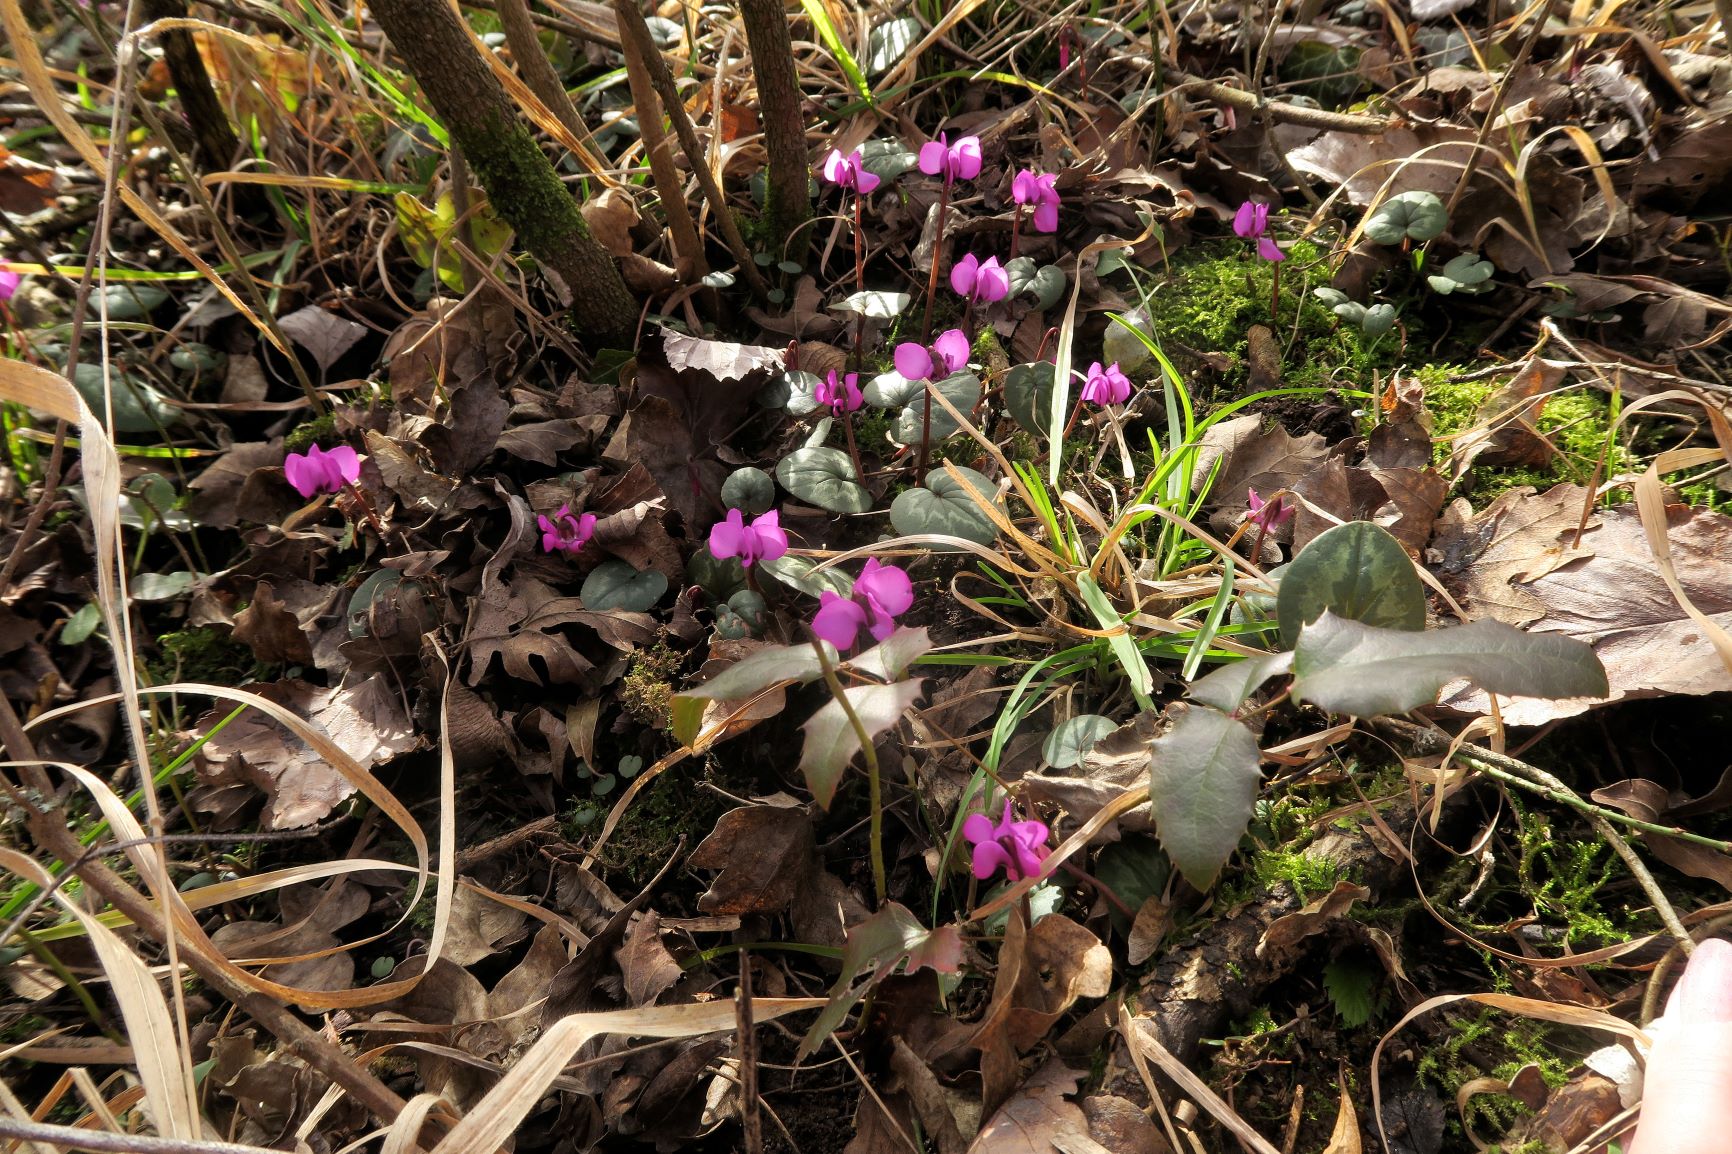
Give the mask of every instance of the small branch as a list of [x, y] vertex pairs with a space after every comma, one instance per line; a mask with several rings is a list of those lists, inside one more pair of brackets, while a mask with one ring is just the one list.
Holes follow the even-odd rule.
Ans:
[[572, 135], [581, 141], [590, 139], [591, 135], [553, 66], [541, 46], [526, 0], [496, 0], [495, 9], [512, 55], [525, 82], [538, 99], [554, 114]]
[[1261, 100], [1256, 94], [1171, 69], [1170, 76], [1191, 88], [1199, 90], [1209, 99], [1241, 111], [1262, 113], [1275, 123], [1369, 135], [1379, 135], [1398, 127], [1402, 122], [1398, 119], [1335, 112], [1279, 102]]
[[650, 73], [651, 79], [707, 201], [714, 213], [725, 244], [739, 265], [742, 278], [754, 294], [761, 298], [768, 297], [769, 286], [762, 277], [740, 232], [718, 181], [708, 164], [694, 127], [681, 99], [673, 76], [664, 58], [654, 44], [646, 22], [631, 0], [613, 0], [622, 38], [633, 40]]
[[20, 1141], [44, 1144], [68, 1150], [94, 1151], [100, 1154], [259, 1154], [259, 1147], [217, 1141], [167, 1138], [150, 1135], [107, 1132], [83, 1128], [0, 1117], [0, 1137], [10, 1141]]
[[698, 282], [709, 271], [703, 245], [685, 195], [684, 184], [672, 159], [662, 121], [663, 113], [649, 67], [634, 37], [622, 37], [622, 50], [641, 140], [672, 239], [676, 268], [688, 283]]

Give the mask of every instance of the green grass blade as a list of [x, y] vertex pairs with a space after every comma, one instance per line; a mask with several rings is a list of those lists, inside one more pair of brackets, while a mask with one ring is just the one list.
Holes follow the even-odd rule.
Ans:
[[875, 105], [875, 100], [869, 84], [857, 61], [843, 42], [839, 33], [820, 0], [801, 0], [802, 6], [814, 25], [821, 39], [840, 65], [850, 82], [868, 106]]

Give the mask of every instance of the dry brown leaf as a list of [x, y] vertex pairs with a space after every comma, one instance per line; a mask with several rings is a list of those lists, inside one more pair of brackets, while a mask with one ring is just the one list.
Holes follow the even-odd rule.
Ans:
[[1266, 497], [1278, 490], [1296, 488], [1301, 480], [1311, 475], [1331, 453], [1322, 436], [1312, 431], [1295, 438], [1279, 425], [1264, 431], [1261, 418], [1253, 414], [1214, 425], [1204, 434], [1198, 454], [1195, 474], [1200, 485], [1218, 459], [1222, 463], [1206, 502], [1211, 509], [1240, 510], [1246, 506], [1249, 489], [1254, 488]]
[[814, 868], [815, 847], [811, 823], [803, 810], [772, 806], [746, 806], [723, 813], [712, 833], [693, 851], [688, 864], [694, 867], [722, 871], [698, 902], [700, 911], [712, 914], [775, 913], [787, 908]]
[[1089, 1134], [1087, 1119], [1082, 1109], [1065, 1097], [1077, 1087], [1079, 1074], [1055, 1060], [1042, 1065], [988, 1120], [968, 1149], [970, 1154], [1111, 1154]]
[[[1681, 607], [1659, 572], [1636, 507], [1625, 505], [1597, 511], [1576, 550], [1570, 548], [1584, 492], [1576, 486], [1560, 486], [1536, 500], [1544, 513], [1515, 529], [1510, 514], [1521, 507], [1523, 490], [1507, 495], [1473, 522], [1482, 531], [1490, 530], [1503, 558], [1488, 570], [1483, 559], [1472, 566], [1465, 609], [1475, 616], [1491, 616], [1541, 632], [1559, 633], [1589, 642], [1605, 666], [1611, 689], [1608, 701], [1668, 694], [1696, 695], [1732, 690], [1732, 676], [1709, 641]], [[1674, 504], [1666, 508], [1670, 546], [1678, 580], [1697, 608], [1724, 627], [1732, 625], [1732, 517]], [[1504, 708], [1504, 721], [1516, 725], [1533, 725], [1583, 712], [1596, 703], [1582, 698], [1550, 702], [1515, 697]], [[1489, 707], [1484, 693], [1474, 690], [1444, 696], [1448, 707], [1482, 713]]]
[[659, 915], [653, 910], [638, 915], [627, 927], [622, 944], [614, 954], [620, 967], [627, 996], [632, 1006], [649, 1005], [679, 980], [682, 972], [679, 965], [661, 941], [661, 927]]
[[233, 638], [251, 649], [255, 658], [263, 664], [310, 665], [314, 659], [310, 641], [298, 618], [286, 608], [284, 601], [275, 597], [272, 583], [261, 579], [255, 586], [252, 603], [235, 616]]
[[1306, 938], [1326, 930], [1330, 924], [1345, 916], [1355, 902], [1369, 899], [1371, 893], [1367, 888], [1347, 881], [1341, 881], [1329, 892], [1306, 903], [1301, 909], [1277, 918], [1264, 933], [1256, 948], [1257, 957], [1263, 957], [1268, 950], [1286, 951]]
[[1340, 1088], [1340, 1097], [1338, 1111], [1329, 1142], [1322, 1154], [1362, 1154], [1362, 1139], [1356, 1111], [1343, 1077]]
[[1450, 459], [1452, 475], [1458, 482], [1475, 463], [1503, 466], [1545, 466], [1555, 453], [1554, 447], [1537, 431], [1536, 423], [1552, 393], [1568, 374], [1565, 366], [1534, 356], [1506, 384], [1494, 391], [1476, 413], [1474, 427], [1453, 441]]
[[628, 194], [621, 189], [610, 187], [584, 202], [581, 207], [582, 216], [594, 239], [614, 257], [625, 257], [633, 253], [634, 249], [631, 231], [640, 218], [636, 205]]
[[[266, 793], [265, 828], [294, 829], [321, 821], [357, 789], [341, 773], [320, 759], [314, 751], [256, 712], [247, 712], [212, 737], [200, 751], [200, 778], [208, 783], [225, 784], [243, 780]], [[364, 678], [357, 684], [322, 690], [297, 679], [253, 687], [253, 692], [287, 707], [320, 727], [335, 745], [368, 768], [417, 747], [420, 742], [393, 686], [384, 678]], [[214, 725], [231, 711], [225, 704], [201, 717], [200, 726]]]
[[[1732, 892], [1732, 857], [1709, 847], [1660, 834], [1645, 833], [1642, 842], [1656, 857], [1689, 876], [1711, 880]], [[1650, 823], [1675, 824], [1676, 819], [1669, 817], [1670, 793], [1659, 783], [1644, 779], [1627, 779], [1593, 791], [1591, 796], [1594, 801], [1611, 806], [1636, 819]]]

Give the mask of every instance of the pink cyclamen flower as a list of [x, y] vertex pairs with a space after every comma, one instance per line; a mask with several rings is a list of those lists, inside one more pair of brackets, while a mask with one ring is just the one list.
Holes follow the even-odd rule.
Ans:
[[1041, 174], [1029, 169], [1023, 169], [1012, 180], [1012, 198], [1017, 205], [1034, 205], [1033, 224], [1037, 231], [1050, 233], [1058, 230], [1058, 215], [1061, 199], [1056, 189], [1057, 176], [1053, 174]]
[[1268, 235], [1269, 205], [1247, 201], [1242, 204], [1235, 214], [1234, 231], [1240, 238], [1257, 240], [1257, 254], [1268, 262], [1279, 262], [1287, 258], [1285, 254]]
[[881, 182], [880, 178], [865, 169], [862, 150], [857, 150], [846, 156], [834, 148], [822, 163], [822, 174], [826, 180], [841, 187], [853, 190], [859, 194], [868, 194], [875, 190]]
[[814, 391], [814, 397], [819, 405], [827, 407], [836, 415], [858, 411], [863, 405], [863, 394], [857, 386], [858, 376], [852, 373], [839, 377], [835, 370], [831, 370], [825, 380], [819, 382]]
[[0, 302], [9, 301], [14, 295], [21, 282], [22, 278], [20, 274], [8, 268], [0, 268]]
[[594, 514], [586, 513], [579, 517], [572, 513], [568, 503], [561, 506], [551, 518], [544, 514], [538, 515], [537, 522], [542, 534], [542, 547], [545, 553], [564, 552], [572, 556], [580, 552], [592, 536], [597, 519]]
[[1116, 405], [1125, 403], [1131, 395], [1132, 387], [1130, 380], [1121, 370], [1119, 364], [1115, 362], [1103, 369], [1101, 362], [1093, 362], [1088, 369], [1081, 395], [1081, 401], [1098, 406]]
[[930, 347], [914, 342], [908, 342], [898, 345], [894, 353], [894, 362], [897, 372], [909, 381], [945, 378], [967, 367], [971, 346], [965, 334], [960, 329], [952, 329], [941, 334]]
[[749, 527], [745, 524], [741, 511], [737, 508], [729, 511], [726, 519], [713, 525], [709, 535], [709, 550], [717, 558], [737, 557], [743, 565], [750, 566], [753, 562], [775, 560], [788, 551], [787, 535], [779, 528], [779, 511], [771, 510], [755, 518]]
[[845, 599], [829, 589], [822, 593], [820, 607], [812, 622], [813, 633], [839, 650], [846, 650], [854, 644], [862, 627], [867, 629], [876, 640], [883, 641], [895, 630], [895, 617], [907, 612], [913, 602], [912, 581], [900, 567], [880, 564], [876, 558], [869, 558], [860, 576], [855, 582], [852, 599]]
[[938, 140], [929, 142], [922, 146], [918, 155], [918, 166], [923, 173], [942, 177], [947, 187], [958, 179], [974, 179], [982, 169], [982, 155], [978, 136], [964, 136], [954, 145], [949, 145], [946, 133], [940, 133]]
[[309, 499], [320, 493], [334, 493], [359, 479], [360, 460], [354, 448], [346, 445], [340, 445], [327, 452], [314, 443], [304, 454], [288, 454], [284, 464], [285, 477], [302, 497]]
[[962, 835], [973, 845], [972, 866], [975, 877], [982, 880], [991, 877], [1002, 865], [1010, 882], [1039, 875], [1045, 859], [1050, 830], [1039, 820], [1012, 821], [1012, 803], [1007, 798], [1001, 820], [995, 826], [985, 814], [973, 814], [962, 825]]
[[1245, 518], [1248, 523], [1259, 526], [1264, 532], [1271, 532], [1293, 517], [1296, 511], [1295, 507], [1287, 504], [1284, 497], [1276, 496], [1272, 501], [1265, 501], [1254, 488], [1248, 490], [1248, 511]]
[[1003, 300], [1009, 293], [1009, 274], [999, 263], [996, 257], [990, 257], [983, 263], [970, 252], [953, 265], [950, 274], [952, 289], [972, 303], [982, 301], [989, 303]]

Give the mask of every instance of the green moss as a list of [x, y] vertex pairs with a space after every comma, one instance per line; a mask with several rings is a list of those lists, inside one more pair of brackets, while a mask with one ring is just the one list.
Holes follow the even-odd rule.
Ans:
[[682, 655], [669, 648], [664, 641], [657, 641], [653, 646], [640, 652], [636, 661], [621, 683], [620, 700], [628, 716], [642, 724], [659, 729], [671, 725], [671, 703], [675, 690], [671, 682], [683, 662]]
[[1343, 878], [1340, 866], [1327, 858], [1294, 851], [1276, 849], [1263, 851], [1256, 855], [1253, 865], [1254, 876], [1266, 887], [1281, 882], [1289, 883], [1304, 899], [1329, 892]]
[[[1457, 1019], [1441, 1042], [1421, 1055], [1415, 1070], [1420, 1081], [1436, 1086], [1442, 1096], [1452, 1099], [1460, 1088], [1469, 1081], [1489, 1074], [1506, 1080], [1524, 1065], [1534, 1064], [1549, 1087], [1563, 1085], [1577, 1056], [1558, 1052], [1558, 1028], [1535, 1020], [1507, 1017], [1487, 1007], [1471, 1018]], [[1467, 1108], [1468, 1119], [1482, 1135], [1506, 1130], [1529, 1113], [1518, 1101], [1501, 1095], [1481, 1094], [1470, 1098]], [[1490, 1071], [1481, 1068], [1479, 1062], [1489, 1058], [1493, 1062]]]
[[1535, 907], [1549, 915], [1548, 922], [1562, 927], [1570, 944], [1588, 948], [1623, 942], [1646, 928], [1627, 907], [1609, 909], [1606, 891], [1625, 880], [1621, 864], [1609, 846], [1595, 836], [1560, 836], [1547, 815], [1525, 810], [1515, 802], [1521, 833], [1521, 854], [1517, 865], [1523, 892], [1530, 895]]
[[[717, 791], [698, 787], [690, 770], [684, 767], [659, 775], [626, 810], [600, 857], [606, 872], [624, 879], [634, 888], [646, 883], [667, 860], [683, 837], [688, 851], [712, 831], [718, 818], [735, 804]], [[721, 789], [737, 796], [754, 792], [755, 783], [722, 775], [713, 763], [704, 770], [704, 777], [716, 780]], [[586, 830], [574, 827], [566, 832], [573, 841], [581, 842]], [[586, 827], [590, 835], [600, 828], [599, 822]]]
[[[1605, 464], [1601, 477], [1632, 468], [1633, 456], [1619, 438], [1606, 451], [1612, 413], [1609, 399], [1600, 391], [1584, 386], [1553, 395], [1547, 401], [1534, 427], [1554, 446], [1555, 454], [1545, 467], [1500, 467], [1477, 464], [1473, 470], [1472, 499], [1482, 505], [1515, 487], [1527, 485], [1542, 491], [1564, 481], [1585, 485], [1593, 483], [1604, 452]], [[1482, 425], [1481, 410], [1506, 381], [1502, 379], [1456, 380], [1465, 371], [1457, 365], [1431, 365], [1414, 372], [1425, 388], [1426, 406], [1432, 417], [1438, 463], [1447, 461], [1455, 438]]]
[[179, 681], [194, 681], [234, 686], [257, 678], [260, 668], [249, 648], [233, 640], [230, 634], [211, 625], [163, 635], [158, 638], [160, 656], [146, 659], [146, 667], [155, 685]]
[[[1283, 269], [1278, 318], [1272, 321], [1270, 307], [1275, 267], [1256, 258], [1248, 245], [1235, 241], [1197, 245], [1173, 256], [1167, 279], [1151, 291], [1147, 304], [1156, 335], [1175, 364], [1188, 375], [1205, 369], [1204, 355], [1225, 354], [1232, 360], [1223, 382], [1229, 395], [1240, 392], [1246, 378], [1247, 334], [1252, 325], [1269, 325], [1284, 348], [1283, 384], [1290, 387], [1370, 387], [1373, 373], [1393, 368], [1398, 342], [1391, 335], [1365, 349], [1357, 331], [1343, 327], [1308, 289], [1326, 281], [1325, 249], [1307, 240], [1291, 244]], [[1298, 335], [1290, 350], [1287, 346], [1297, 321]]]
[[284, 440], [285, 451], [289, 453], [303, 453], [315, 443], [324, 448], [330, 447], [335, 441], [335, 416], [331, 413], [326, 413], [296, 427], [288, 433]]

